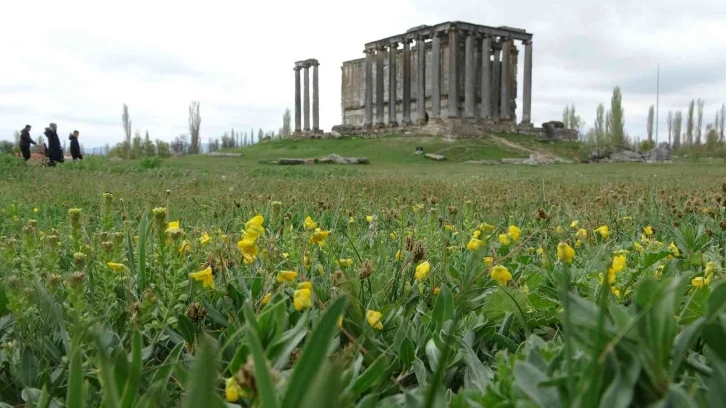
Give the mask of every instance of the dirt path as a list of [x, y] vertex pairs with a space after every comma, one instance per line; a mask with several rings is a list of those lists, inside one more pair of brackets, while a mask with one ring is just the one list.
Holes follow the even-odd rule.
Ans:
[[508, 147], [517, 151], [520, 151], [527, 154], [533, 154], [535, 153], [552, 159], [560, 162], [567, 163], [572, 161], [549, 152], [536, 150], [528, 148], [513, 142], [501, 137], [489, 133], [488, 137], [494, 142]]

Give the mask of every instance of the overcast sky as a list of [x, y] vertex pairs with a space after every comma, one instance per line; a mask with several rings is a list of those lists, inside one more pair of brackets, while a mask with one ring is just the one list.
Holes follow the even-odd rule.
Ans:
[[717, 109], [726, 99], [726, 2], [722, 0], [693, 0], [686, 6], [682, 0], [614, 0], [606, 2], [521, 0], [516, 2], [484, 2], [480, 0], [418, 1], [366, 0], [358, 3], [336, 0], [256, 1], [188, 1], [130, 0], [122, 1], [3, 1], [0, 32], [0, 139], [11, 139], [14, 131], [29, 123], [36, 138], [51, 121], [57, 123], [62, 136], [77, 128], [86, 147], [114, 144], [122, 139], [121, 115], [123, 102], [129, 104], [134, 130], [149, 131], [152, 138], [170, 139], [187, 131], [187, 106], [192, 99], [201, 101], [203, 139], [221, 136], [226, 130], [279, 129], [285, 107], [294, 110], [294, 61], [316, 57], [320, 62], [321, 126], [326, 130], [339, 123], [341, 62], [362, 57], [364, 43], [404, 32], [411, 27], [453, 21], [522, 28], [534, 34], [533, 120], [537, 123], [560, 118], [564, 105], [573, 103], [590, 128], [598, 102], [609, 103], [612, 88], [618, 84], [623, 89], [626, 127], [629, 134], [643, 137], [648, 107], [656, 102], [656, 68], [661, 63], [660, 138], [667, 137], [665, 119], [668, 110], [685, 109], [690, 98], [706, 100], [704, 122], [712, 122]]

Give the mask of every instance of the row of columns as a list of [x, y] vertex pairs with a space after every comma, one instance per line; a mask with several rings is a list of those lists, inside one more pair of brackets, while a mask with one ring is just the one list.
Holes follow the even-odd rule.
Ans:
[[[510, 77], [510, 63], [513, 39], [503, 38], [498, 42], [491, 36], [468, 32], [462, 32], [465, 37], [464, 96], [464, 118], [477, 118], [476, 105], [476, 54], [481, 55], [481, 90], [482, 99], [478, 117], [484, 120], [510, 120]], [[396, 58], [398, 51], [398, 42], [365, 50], [365, 124], [368, 128], [373, 125], [373, 60], [375, 54], [376, 70], [376, 126], [384, 126], [384, 59], [381, 52], [388, 51], [389, 63], [389, 110], [388, 114], [389, 126], [397, 126], [396, 107], [397, 97]], [[459, 31], [453, 28], [448, 31], [449, 84], [448, 113], [450, 118], [459, 118], [458, 55]], [[416, 118], [417, 124], [426, 124], [425, 95], [426, 74], [425, 69], [426, 36], [422, 35], [416, 38], [417, 58], [417, 78], [416, 85], [417, 93]], [[433, 63], [431, 69], [432, 99], [431, 118], [436, 119], [441, 117], [441, 38], [438, 32], [432, 39], [432, 59]], [[403, 125], [411, 125], [411, 71], [410, 40], [403, 40]], [[522, 124], [531, 124], [532, 52], [532, 41], [525, 41], [525, 51]]]
[[[296, 62], [294, 67], [295, 75], [295, 133], [306, 132], [311, 132], [310, 121], [310, 89], [309, 70], [312, 66], [313, 73], [312, 83], [312, 131], [316, 133], [320, 131], [319, 124], [319, 100], [318, 61], [313, 58], [308, 60]], [[301, 84], [300, 71], [303, 70], [304, 89], [303, 100], [301, 104]], [[304, 115], [301, 115], [301, 110]]]

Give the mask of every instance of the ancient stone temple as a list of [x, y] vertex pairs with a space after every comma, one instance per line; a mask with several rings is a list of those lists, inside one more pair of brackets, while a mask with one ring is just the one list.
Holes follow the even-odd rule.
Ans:
[[[315, 59], [307, 59], [307, 60], [295, 62], [294, 70], [295, 74], [295, 125], [294, 134], [313, 133], [320, 133], [319, 120], [319, 93], [318, 70], [319, 62]], [[312, 100], [312, 131], [310, 124], [310, 87], [309, 70], [312, 66], [313, 71]], [[303, 100], [301, 104], [301, 84], [300, 71], [303, 70], [304, 88]], [[304, 113], [304, 123], [301, 119], [301, 109]]]
[[[379, 129], [403, 126], [426, 133], [460, 133], [465, 136], [472, 136], [493, 128], [531, 128], [532, 58], [532, 35], [521, 29], [505, 27], [492, 27], [461, 22], [448, 22], [432, 26], [422, 26], [411, 29], [404, 33], [365, 44], [365, 57], [343, 63], [341, 100], [343, 125], [335, 128], [353, 132], [363, 130], [375, 132]], [[517, 41], [524, 47], [524, 73], [522, 117], [518, 125], [515, 112], [518, 93], [517, 75], [519, 50]]]

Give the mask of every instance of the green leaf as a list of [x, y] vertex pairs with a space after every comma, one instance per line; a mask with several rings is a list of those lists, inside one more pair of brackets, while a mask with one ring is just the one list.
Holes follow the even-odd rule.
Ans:
[[69, 407], [76, 407], [83, 408], [85, 405], [85, 400], [83, 390], [83, 378], [82, 355], [81, 349], [76, 343], [72, 350], [69, 364], [68, 385], [66, 395], [66, 405]]
[[387, 365], [385, 354], [382, 354], [355, 380], [352, 389], [355, 394], [359, 395], [368, 390], [376, 381], [381, 379]]
[[177, 327], [179, 332], [185, 341], [190, 344], [194, 344], [194, 340], [196, 335], [196, 330], [193, 324], [185, 314], [179, 314], [177, 317]]
[[641, 370], [641, 364], [637, 359], [627, 363], [623, 362], [616, 362], [617, 366], [615, 371], [615, 376], [612, 381], [603, 394], [599, 407], [602, 408], [626, 408], [630, 406], [634, 395], [634, 388]]
[[441, 356], [441, 352], [436, 345], [434, 339], [430, 338], [426, 344], [425, 349], [426, 354], [428, 358], [429, 365], [432, 371], [432, 372], [436, 372], [440, 362]]
[[139, 239], [137, 245], [138, 261], [138, 265], [136, 269], [139, 291], [138, 297], [141, 297], [141, 295], [147, 286], [146, 255], [146, 243], [152, 225], [149, 221], [148, 214], [148, 209], [146, 209], [141, 217], [139, 227]]
[[514, 371], [514, 385], [518, 388], [533, 401], [541, 407], [556, 407], [561, 406], [557, 392], [554, 388], [540, 386], [540, 384], [549, 380], [548, 376], [533, 365], [525, 361], [519, 361], [515, 364]]
[[410, 367], [414, 361], [415, 355], [415, 351], [413, 343], [407, 336], [402, 341], [399, 350], [399, 357], [401, 361], [405, 367]]
[[356, 408], [376, 408], [378, 401], [378, 395], [377, 393], [373, 393], [367, 395], [360, 400], [356, 406]]
[[726, 347], [723, 346], [726, 344], [726, 327], [724, 327], [724, 322], [716, 321], [706, 324], [703, 328], [703, 332], [702, 334], [703, 338], [711, 349], [717, 354], [720, 359], [726, 361]]
[[[706, 359], [711, 362], [712, 372], [708, 384], [707, 399], [708, 397], [709, 407], [726, 407], [726, 387], [723, 385], [726, 384], [726, 362], [717, 358], [711, 353], [707, 353]], [[721, 346], [723, 349], [723, 344]]]
[[465, 373], [464, 383], [466, 388], [472, 388], [484, 393], [488, 384], [490, 383], [494, 377], [494, 372], [488, 367], [484, 365], [471, 347], [461, 338], [457, 338], [458, 344], [464, 351], [464, 359], [466, 363], [467, 369]]
[[191, 408], [208, 407], [210, 402], [214, 400], [216, 396], [217, 366], [217, 360], [211, 339], [208, 336], [202, 335], [199, 340], [193, 368], [188, 382], [185, 387], [188, 391], [183, 401], [182, 408]]
[[118, 394], [116, 381], [114, 377], [114, 367], [111, 362], [111, 358], [108, 354], [107, 348], [103, 339], [103, 333], [99, 331], [96, 334], [96, 342], [98, 347], [99, 353], [97, 360], [100, 366], [99, 369], [103, 382], [102, 383], [102, 406], [109, 408], [121, 408], [121, 402]]
[[131, 364], [128, 378], [122, 394], [122, 408], [131, 408], [137, 396], [142, 367], [142, 353], [143, 345], [140, 332], [136, 329], [133, 334], [132, 355]]
[[293, 371], [282, 406], [285, 408], [297, 408], [322, 365], [327, 353], [328, 349], [337, 330], [337, 323], [338, 317], [342, 315], [347, 304], [347, 298], [342, 296], [332, 302], [332, 304], [325, 313], [321, 317], [317, 326], [306, 343], [299, 361]]
[[38, 374], [38, 360], [31, 347], [27, 346], [22, 349], [21, 356], [20, 373], [21, 377], [20, 378], [23, 384], [27, 387], [35, 387]]
[[207, 310], [209, 317], [213, 320], [218, 324], [226, 328], [229, 324], [227, 320], [207, 301], [203, 301], [204, 308]]
[[705, 318], [699, 318], [684, 328], [676, 337], [672, 350], [672, 360], [670, 368], [670, 373], [672, 378], [675, 378], [675, 375], [689, 352], [701, 334], [702, 329], [706, 322]]
[[717, 316], [726, 310], [726, 283], [722, 283], [717, 285], [712, 289], [708, 300], [706, 316], [709, 321], [713, 320]]
[[267, 362], [257, 330], [257, 325], [254, 313], [249, 301], [243, 306], [243, 310], [246, 320], [246, 330], [249, 346], [254, 360], [256, 384], [261, 402], [261, 406], [265, 408], [275, 408], [277, 405], [276, 393], [271, 380]]
[[442, 284], [433, 309], [430, 330], [433, 331], [437, 328], [442, 328], [444, 323], [448, 320], [453, 320], [454, 316], [454, 307], [452, 295], [446, 284]]

